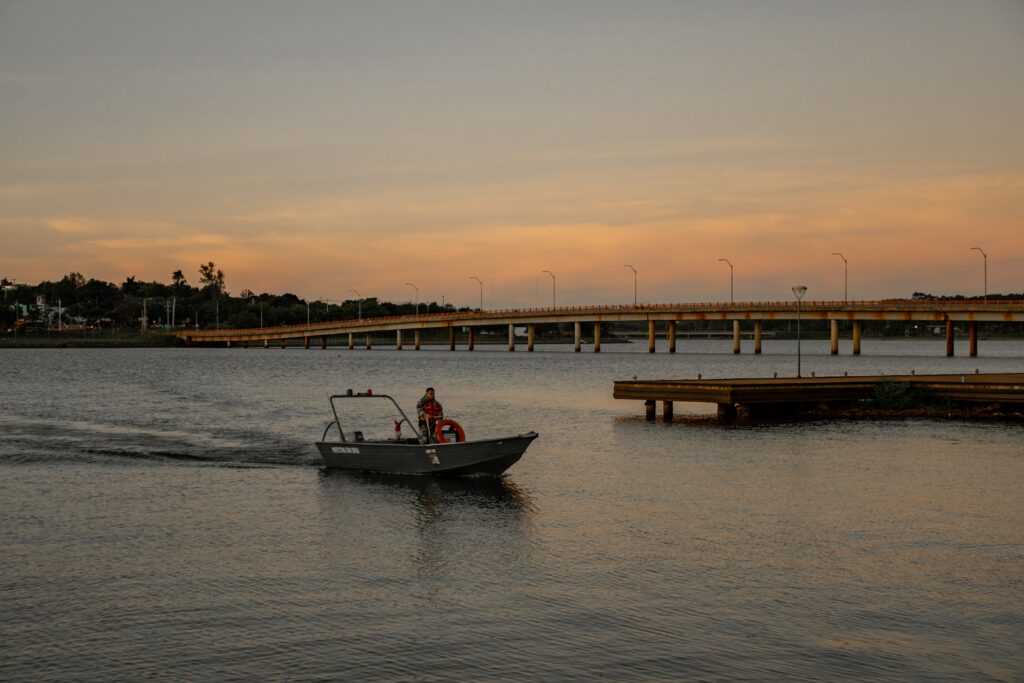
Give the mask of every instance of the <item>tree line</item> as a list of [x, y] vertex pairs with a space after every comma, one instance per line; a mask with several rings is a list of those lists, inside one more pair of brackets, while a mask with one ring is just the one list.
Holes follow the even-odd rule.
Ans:
[[[357, 318], [415, 314], [415, 304], [379, 301], [376, 297], [335, 301], [303, 299], [294, 294], [255, 293], [245, 288], [235, 296], [227, 292], [224, 272], [212, 262], [199, 265], [197, 284], [191, 285], [182, 270], [173, 271], [167, 283], [141, 281], [132, 276], [117, 284], [86, 277], [77, 272], [71, 272], [58, 281], [44, 281], [34, 285], [17, 284], [0, 277], [0, 287], [3, 291], [3, 305], [0, 309], [0, 323], [4, 329], [65, 325], [124, 328], [197, 327], [203, 329], [272, 326]], [[419, 311], [433, 313], [468, 309], [430, 302], [419, 304]]]

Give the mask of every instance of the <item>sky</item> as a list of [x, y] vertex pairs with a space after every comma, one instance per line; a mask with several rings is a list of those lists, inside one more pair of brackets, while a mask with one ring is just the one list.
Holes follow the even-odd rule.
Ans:
[[989, 292], [1024, 292], [1024, 1], [759, 2], [452, 1], [0, 0], [0, 276], [31, 284], [76, 273], [120, 283], [128, 276], [167, 283], [179, 268], [196, 285], [199, 265], [213, 260], [225, 273], [227, 288], [339, 301], [357, 296], [479, 305], [481, 278], [485, 308], [550, 305], [554, 283], [558, 305], [632, 303], [635, 266], [638, 300], [653, 303], [729, 300], [731, 263], [736, 301], [787, 299], [793, 284], [808, 285], [807, 300], [843, 299], [845, 256], [851, 300], [983, 292], [986, 251]]

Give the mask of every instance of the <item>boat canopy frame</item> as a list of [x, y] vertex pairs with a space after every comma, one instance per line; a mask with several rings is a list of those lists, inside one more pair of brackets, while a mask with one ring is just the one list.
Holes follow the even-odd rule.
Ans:
[[327, 434], [332, 426], [336, 426], [342, 442], [348, 442], [340, 422], [335, 399], [364, 398], [381, 398], [390, 401], [402, 418], [399, 422], [399, 429], [403, 422], [408, 424], [420, 444], [424, 444], [428, 441], [423, 437], [393, 397], [386, 394], [377, 394], [370, 392], [354, 392], [350, 389], [344, 394], [329, 395], [329, 399], [334, 417], [333, 421], [327, 423], [321, 441], [326, 441]]

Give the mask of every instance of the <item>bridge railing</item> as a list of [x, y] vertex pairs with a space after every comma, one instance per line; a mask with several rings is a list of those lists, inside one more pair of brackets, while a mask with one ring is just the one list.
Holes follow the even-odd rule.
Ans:
[[[317, 331], [336, 330], [341, 324], [348, 328], [346, 332], [357, 332], [361, 329], [396, 323], [417, 323], [467, 321], [505, 317], [514, 318], [533, 316], [544, 317], [579, 314], [601, 314], [631, 312], [758, 312], [797, 311], [797, 301], [744, 301], [740, 302], [695, 302], [687, 303], [594, 305], [563, 307], [539, 307], [496, 309], [389, 316], [253, 328], [233, 328], [179, 331], [175, 334], [193, 338], [232, 335], [248, 335], [294, 333], [304, 332], [314, 336]], [[1005, 300], [987, 303], [974, 300], [898, 300], [866, 301], [809, 301], [800, 303], [800, 309], [809, 312], [840, 310], [872, 312], [883, 311], [900, 311], [999, 312], [1024, 310], [1024, 300]]]

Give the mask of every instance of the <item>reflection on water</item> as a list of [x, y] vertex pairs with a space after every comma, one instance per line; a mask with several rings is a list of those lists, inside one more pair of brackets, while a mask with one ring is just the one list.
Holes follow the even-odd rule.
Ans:
[[401, 491], [414, 493], [416, 509], [430, 513], [426, 516], [434, 516], [447, 506], [466, 506], [520, 515], [530, 515], [533, 511], [533, 502], [528, 492], [509, 477], [451, 477], [395, 474], [351, 471], [329, 468], [320, 468], [322, 488], [325, 497], [342, 496], [357, 485], [380, 491]]

